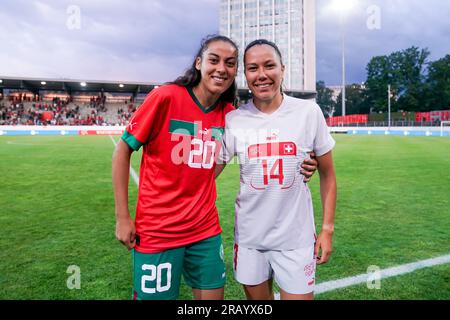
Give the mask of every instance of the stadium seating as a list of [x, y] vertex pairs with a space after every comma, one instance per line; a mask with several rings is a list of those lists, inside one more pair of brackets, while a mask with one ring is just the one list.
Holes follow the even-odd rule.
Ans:
[[130, 103], [129, 97], [108, 97], [111, 102], [104, 102], [93, 97], [84, 95], [84, 96], [65, 97], [61, 96], [49, 96], [41, 97], [38, 102], [31, 99], [20, 99], [13, 97], [7, 97], [0, 101], [0, 125], [118, 125], [122, 126], [127, 124], [132, 114], [140, 103], [138, 102]]

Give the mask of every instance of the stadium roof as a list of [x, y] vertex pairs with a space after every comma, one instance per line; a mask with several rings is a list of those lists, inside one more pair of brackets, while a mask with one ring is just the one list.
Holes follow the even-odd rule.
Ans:
[[0, 88], [7, 89], [18, 89], [29, 90], [32, 92], [38, 92], [39, 90], [60, 91], [66, 91], [70, 93], [75, 92], [102, 92], [100, 91], [109, 92], [140, 93], [146, 93], [152, 90], [156, 86], [161, 85], [157, 83], [140, 83], [136, 82], [132, 83], [128, 82], [108, 81], [88, 80], [64, 79], [32, 78], [22, 78], [4, 77], [0, 76], [1, 83], [0, 84]]
[[[77, 92], [102, 92], [100, 91], [115, 93], [121, 93], [119, 92], [137, 94], [142, 93], [146, 94], [156, 87], [162, 85], [162, 83], [150, 82], [146, 83], [140, 82], [127, 82], [111, 81], [89, 80], [67, 79], [32, 78], [24, 78], [0, 76], [0, 90], [4, 89], [27, 90], [36, 94], [41, 90], [56, 91], [64, 91], [70, 94]], [[317, 92], [313, 91], [303, 91], [285, 90], [286, 93], [292, 96], [302, 98], [314, 98]], [[241, 99], [247, 99], [251, 96], [248, 88], [239, 88], [239, 95]]]

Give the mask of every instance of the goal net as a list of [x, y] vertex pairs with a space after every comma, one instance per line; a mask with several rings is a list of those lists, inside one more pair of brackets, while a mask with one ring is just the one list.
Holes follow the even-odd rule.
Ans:
[[450, 121], [441, 121], [441, 137], [445, 135], [443, 134], [447, 135], [447, 133], [450, 133]]

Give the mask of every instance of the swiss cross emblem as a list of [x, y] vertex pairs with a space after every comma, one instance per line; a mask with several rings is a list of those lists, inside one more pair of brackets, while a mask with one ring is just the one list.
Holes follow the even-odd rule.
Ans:
[[291, 144], [286, 144], [284, 147], [286, 153], [291, 154], [294, 149], [293, 145]]

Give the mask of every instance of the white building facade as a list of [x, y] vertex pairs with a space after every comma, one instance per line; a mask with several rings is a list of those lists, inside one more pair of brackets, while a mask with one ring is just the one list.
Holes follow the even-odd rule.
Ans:
[[243, 71], [243, 52], [247, 44], [256, 39], [263, 38], [275, 42], [282, 53], [285, 67], [284, 89], [305, 92], [316, 92], [316, 57], [315, 34], [315, 0], [221, 0], [220, 15], [220, 34], [227, 36], [237, 43], [240, 51], [239, 70], [237, 81], [238, 87], [243, 88], [247, 87]]

